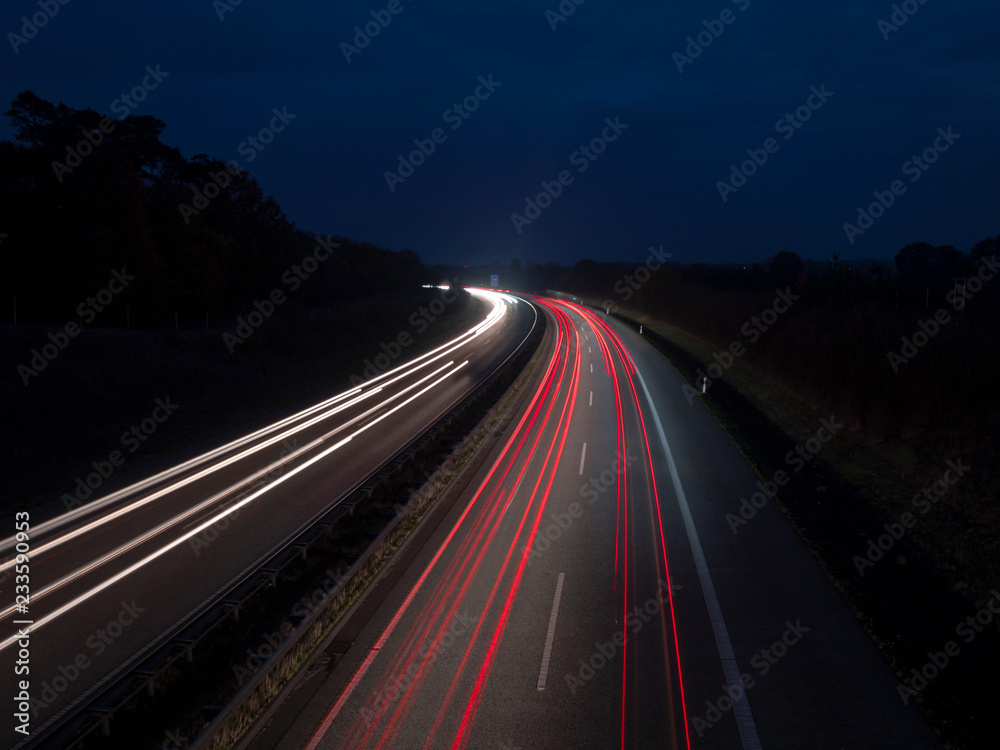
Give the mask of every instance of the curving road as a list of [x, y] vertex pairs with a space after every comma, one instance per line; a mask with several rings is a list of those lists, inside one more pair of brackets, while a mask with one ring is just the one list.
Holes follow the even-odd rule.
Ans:
[[938, 748], [938, 742], [915, 707], [901, 704], [895, 676], [782, 514], [770, 502], [736, 535], [725, 518], [757, 489], [757, 477], [699, 401], [688, 402], [678, 374], [636, 332], [576, 304], [538, 299], [551, 319], [548, 354], [521, 408], [463, 492], [430, 515], [274, 711], [242, 748], [739, 748]]
[[[488, 316], [468, 332], [359, 386], [29, 530], [30, 599], [25, 612], [19, 614], [14, 607], [14, 537], [0, 541], [3, 605], [0, 644], [0, 688], [4, 695], [16, 696], [15, 660], [26, 639], [18, 636], [18, 627], [28, 628], [30, 641], [31, 735], [35, 737], [109, 676], [126, 669], [191, 613], [196, 613], [235, 580], [369, 477], [383, 462], [427, 429], [515, 350], [536, 322], [536, 310], [510, 296], [485, 290], [469, 290], [484, 301]], [[25, 739], [6, 721], [0, 746], [10, 747]]]

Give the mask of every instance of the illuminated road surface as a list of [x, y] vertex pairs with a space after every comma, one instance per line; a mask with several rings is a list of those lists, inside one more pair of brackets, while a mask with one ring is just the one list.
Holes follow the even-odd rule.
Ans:
[[[486, 302], [487, 317], [473, 329], [432, 351], [346, 392], [170, 469], [31, 529], [31, 595], [27, 616], [14, 613], [12, 577], [0, 584], [3, 594], [0, 691], [14, 696], [15, 618], [31, 620], [31, 691], [38, 713], [31, 725], [33, 734], [85, 691], [142, 650], [189, 613], [195, 612], [268, 552], [294, 536], [333, 501], [346, 494], [441, 416], [516, 348], [536, 320], [530, 306], [499, 293], [472, 291]], [[13, 563], [13, 538], [0, 542], [1, 572], [8, 574]], [[5, 728], [0, 746], [8, 747], [20, 736]]]
[[751, 526], [735, 536], [725, 519], [758, 480], [700, 403], [687, 404], [677, 375], [637, 334], [575, 304], [541, 300], [552, 318], [547, 357], [523, 407], [457, 502], [428, 519], [426, 534], [399, 553], [403, 559], [372, 585], [372, 603], [358, 603], [358, 624], [349, 617], [323, 661], [313, 666], [250, 745], [251, 750], [314, 748], [935, 748], [937, 743], [919, 713], [899, 701], [893, 674], [786, 520], [773, 506], [764, 506]]

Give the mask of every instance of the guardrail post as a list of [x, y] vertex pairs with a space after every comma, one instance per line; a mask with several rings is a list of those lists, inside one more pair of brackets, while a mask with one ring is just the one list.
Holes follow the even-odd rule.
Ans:
[[135, 675], [145, 678], [146, 682], [147, 691], [150, 697], [154, 697], [155, 691], [155, 678], [157, 673], [152, 670], [144, 670], [133, 670]]
[[269, 567], [261, 569], [261, 573], [262, 573], [270, 577], [270, 585], [275, 588], [277, 588], [277, 578], [278, 568], [274, 567]]
[[91, 707], [90, 712], [99, 716], [103, 735], [109, 738], [110, 734], [110, 720], [112, 713], [111, 709], [102, 707]]
[[195, 642], [193, 639], [185, 638], [176, 638], [172, 641], [184, 647], [184, 652], [188, 663], [193, 663], [193, 646]]
[[240, 606], [242, 602], [238, 599], [229, 598], [222, 600], [227, 609], [232, 612], [234, 621], [239, 621], [239, 616]]

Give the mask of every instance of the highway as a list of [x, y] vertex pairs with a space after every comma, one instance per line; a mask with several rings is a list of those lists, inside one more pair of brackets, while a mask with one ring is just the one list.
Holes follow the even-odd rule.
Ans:
[[765, 504], [736, 535], [725, 518], [756, 490], [759, 479], [699, 400], [689, 404], [677, 372], [637, 333], [597, 312], [566, 302], [536, 299], [550, 317], [544, 360], [521, 404], [461, 493], [431, 513], [334, 633], [266, 721], [239, 747], [253, 750], [367, 748], [940, 748], [918, 709], [900, 702], [895, 675], [774, 502]]
[[[234, 581], [371, 475], [384, 461], [426, 430], [512, 353], [536, 323], [537, 312], [522, 300], [487, 290], [469, 290], [484, 302], [485, 318], [472, 329], [353, 388], [165, 470], [30, 529], [30, 601], [21, 614], [13, 606], [14, 537], [0, 541], [4, 598], [0, 684], [5, 695], [16, 695], [14, 664], [19, 645], [16, 620], [30, 622], [30, 674], [33, 738], [108, 677], [124, 671], [190, 615], [201, 611]], [[1, 747], [10, 747], [23, 740], [5, 720]]]

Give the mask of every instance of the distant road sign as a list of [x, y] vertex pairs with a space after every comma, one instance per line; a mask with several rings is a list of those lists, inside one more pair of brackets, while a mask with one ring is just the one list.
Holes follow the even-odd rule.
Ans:
[[495, 288], [499, 288], [499, 275], [495, 274], [490, 276], [491, 287]]

